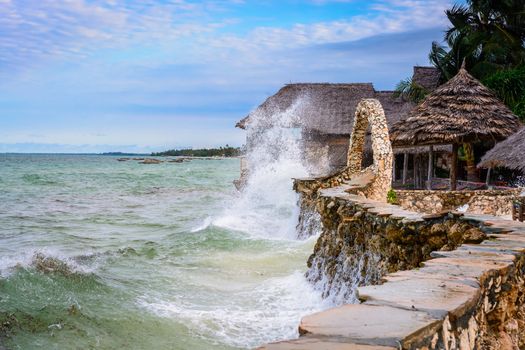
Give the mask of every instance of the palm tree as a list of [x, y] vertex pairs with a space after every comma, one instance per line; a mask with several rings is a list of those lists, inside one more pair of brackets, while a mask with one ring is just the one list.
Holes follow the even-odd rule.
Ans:
[[429, 57], [432, 63], [440, 70], [445, 81], [451, 78], [458, 72], [464, 59], [469, 71], [478, 78], [482, 79], [493, 74], [497, 71], [525, 63], [525, 0], [467, 0], [467, 5], [455, 5], [445, 13], [453, 26], [445, 32], [445, 39], [448, 49], [436, 42], [433, 43]]
[[410, 77], [399, 82], [396, 86], [393, 96], [396, 97], [401, 97], [407, 101], [411, 101], [417, 103], [421, 102], [429, 92], [429, 91], [419, 84], [415, 83]]
[[498, 72], [484, 80], [483, 81], [484, 84], [495, 92], [502, 101], [517, 115], [525, 122], [525, 65], [518, 67]]

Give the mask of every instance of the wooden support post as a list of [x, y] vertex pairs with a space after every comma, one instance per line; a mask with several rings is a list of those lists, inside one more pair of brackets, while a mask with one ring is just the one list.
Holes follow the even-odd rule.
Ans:
[[396, 177], [396, 156], [397, 155], [393, 154], [392, 161], [392, 179], [393, 183], [395, 182], [397, 178]]
[[405, 185], [406, 185], [407, 179], [408, 167], [409, 155], [406, 151], [404, 154], [403, 170], [402, 179], [402, 184]]
[[430, 146], [429, 149], [428, 169], [428, 179], [427, 188], [428, 190], [432, 190], [432, 179], [434, 170], [433, 169], [434, 157], [433, 146]]
[[417, 176], [418, 168], [418, 164], [417, 160], [418, 156], [417, 154], [413, 154], [413, 181], [414, 189], [417, 189], [418, 187], [418, 181]]
[[450, 175], [450, 190], [455, 191], [457, 188], [457, 181], [458, 151], [458, 144], [453, 144], [452, 155], [452, 161]]
[[487, 189], [489, 187], [490, 183], [491, 172], [492, 168], [489, 167], [487, 171], [486, 182]]

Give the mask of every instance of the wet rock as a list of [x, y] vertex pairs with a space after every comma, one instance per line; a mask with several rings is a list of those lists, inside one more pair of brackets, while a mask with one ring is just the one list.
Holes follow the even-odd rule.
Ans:
[[147, 158], [147, 159], [142, 160], [144, 161], [139, 162], [139, 164], [159, 164], [163, 162], [163, 161], [156, 159]]
[[463, 242], [466, 243], [472, 243], [476, 244], [480, 243], [486, 239], [487, 235], [478, 228], [471, 228], [467, 230], [466, 230], [463, 236]]
[[48, 274], [49, 273], [59, 273], [65, 276], [69, 276], [75, 274], [66, 263], [56, 258], [52, 257], [47, 257], [39, 253], [34, 256], [32, 263], [36, 270], [42, 273]]

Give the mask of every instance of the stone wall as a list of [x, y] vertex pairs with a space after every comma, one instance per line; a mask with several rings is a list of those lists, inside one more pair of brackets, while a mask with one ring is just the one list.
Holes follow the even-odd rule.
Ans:
[[486, 237], [480, 230], [460, 221], [452, 214], [416, 217], [409, 219], [401, 215], [380, 215], [367, 205], [342, 199], [321, 196], [317, 201], [317, 209], [320, 214], [323, 230], [308, 261], [307, 279], [318, 289], [322, 291], [324, 298], [328, 298], [337, 304], [357, 302], [356, 291], [358, 286], [378, 283], [384, 275], [391, 272], [416, 268], [424, 261], [429, 259], [432, 251], [439, 250], [451, 250], [465, 242], [479, 242]]
[[525, 349], [525, 224], [483, 215], [454, 213], [424, 214], [407, 211], [397, 206], [374, 201], [336, 189], [320, 190], [303, 195], [304, 205], [318, 211], [322, 225], [322, 232], [308, 261], [307, 279], [330, 300], [340, 306], [303, 318], [299, 327], [300, 339], [265, 345], [264, 350], [339, 349], [426, 350]]
[[397, 204], [405, 209], [417, 212], [426, 213], [440, 213], [444, 211], [454, 211], [459, 207], [468, 204], [467, 212], [500, 216], [511, 215], [512, 209], [512, 201], [518, 197], [520, 193], [521, 189], [513, 190], [492, 190], [466, 191], [439, 191], [417, 190], [396, 190]]

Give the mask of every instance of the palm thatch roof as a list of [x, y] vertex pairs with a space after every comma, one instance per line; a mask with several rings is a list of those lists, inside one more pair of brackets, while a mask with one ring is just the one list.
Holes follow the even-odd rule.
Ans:
[[517, 131], [521, 125], [517, 117], [498, 99], [494, 93], [469, 74], [463, 66], [456, 76], [430, 94], [402, 120], [394, 124], [390, 133], [393, 145], [398, 147], [403, 146], [450, 144], [455, 144], [488, 140], [495, 141], [504, 139]]
[[250, 124], [250, 118], [269, 118], [277, 113], [283, 113], [301, 101], [300, 107], [295, 110], [296, 115], [292, 127], [299, 127], [306, 131], [316, 132], [324, 134], [337, 135], [350, 135], [356, 108], [360, 100], [364, 98], [376, 98], [381, 102], [390, 125], [397, 121], [411, 109], [414, 105], [399, 98], [394, 98], [392, 91], [376, 91], [371, 83], [336, 84], [322, 83], [301, 83], [299, 84], [289, 84], [280, 89], [275, 95], [271, 96], [263, 103], [246, 117], [237, 123], [236, 127], [244, 129]]
[[513, 170], [519, 170], [525, 173], [525, 128], [522, 129], [505, 140], [499, 143], [491, 150], [484, 155], [478, 167], [486, 168], [499, 167], [504, 167]]
[[412, 82], [422, 87], [428, 91], [433, 91], [439, 86], [441, 75], [440, 71], [436, 67], [417, 66], [413, 66], [413, 73]]
[[[419, 147], [399, 147], [393, 148], [394, 155], [395, 154], [402, 154], [406, 153], [411, 154], [427, 154], [431, 151], [429, 146], [421, 146]], [[450, 145], [435, 145], [437, 146], [433, 146], [433, 152], [438, 153], [451, 153], [452, 151], [452, 146]]]

